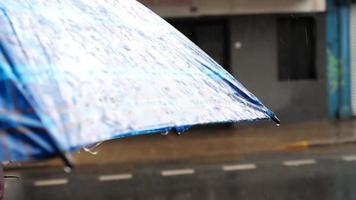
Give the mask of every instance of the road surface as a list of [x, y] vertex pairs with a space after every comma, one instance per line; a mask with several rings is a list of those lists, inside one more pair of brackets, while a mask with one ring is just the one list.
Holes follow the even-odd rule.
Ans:
[[316, 150], [287, 153], [273, 153], [252, 155], [244, 159], [231, 158], [224, 161], [220, 160], [200, 163], [188, 162], [178, 162], [141, 164], [126, 166], [120, 165], [79, 167], [70, 173], [65, 173], [63, 169], [55, 168], [48, 169], [44, 168], [15, 170], [7, 171], [7, 174], [20, 176], [22, 180], [7, 180], [6, 187], [6, 200], [75, 200], [79, 199], [86, 200], [182, 200], [295, 200], [301, 199], [306, 200], [347, 200], [356, 199], [356, 146], [351, 145], [347, 146], [321, 148]]

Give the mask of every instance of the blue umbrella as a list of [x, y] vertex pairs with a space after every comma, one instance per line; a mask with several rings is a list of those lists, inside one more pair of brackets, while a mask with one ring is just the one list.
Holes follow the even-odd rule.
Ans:
[[101, 141], [137, 135], [173, 131], [181, 132], [193, 125], [215, 123], [235, 122], [248, 120], [269, 119], [279, 122], [273, 113], [262, 104], [259, 100], [205, 53], [165, 21], [135, 0], [97, 0], [93, 1], [77, 0], [50, 1], [46, 0], [1, 0], [0, 5], [0, 86], [1, 90], [0, 103], [1, 120], [0, 145], [0, 161], [22, 161], [48, 158], [75, 151], [85, 146]]

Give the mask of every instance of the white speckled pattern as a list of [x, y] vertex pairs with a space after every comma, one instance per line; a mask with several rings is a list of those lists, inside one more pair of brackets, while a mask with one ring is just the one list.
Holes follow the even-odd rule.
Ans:
[[[12, 80], [21, 93], [20, 97], [27, 100], [38, 117], [37, 121], [41, 123], [55, 139], [61, 150], [68, 150], [104, 140], [146, 133], [150, 130], [181, 127], [199, 124], [261, 119], [266, 119], [274, 115], [249, 92], [219, 65], [189, 40], [158, 16], [135, 0], [3, 0], [0, 3], [0, 42], [2, 46], [3, 59], [0, 53], [0, 65], [5, 76]], [[0, 106], [4, 118], [11, 116], [20, 121], [16, 116], [25, 113], [24, 107], [19, 106], [15, 109], [9, 109], [9, 106]], [[22, 160], [22, 156], [11, 159]]]

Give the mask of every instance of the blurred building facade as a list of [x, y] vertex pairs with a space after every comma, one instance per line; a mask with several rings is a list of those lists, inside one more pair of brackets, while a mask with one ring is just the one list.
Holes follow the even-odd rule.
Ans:
[[162, 16], [215, 59], [243, 83], [249, 90], [255, 94], [284, 121], [293, 121], [327, 119], [328, 115], [327, 52], [326, 1], [320, 0], [200, 0], [141, 0], [141, 2]]
[[353, 0], [351, 6], [351, 23], [350, 21], [351, 26], [350, 30], [351, 34], [351, 63], [352, 85], [352, 107], [354, 117], [356, 114], [356, 0]]
[[244, 85], [258, 96], [267, 106], [272, 108], [283, 121], [293, 121], [348, 118], [356, 116], [356, 0], [219, 0], [141, 0], [141, 2], [162, 16], [197, 44], [241, 81]]

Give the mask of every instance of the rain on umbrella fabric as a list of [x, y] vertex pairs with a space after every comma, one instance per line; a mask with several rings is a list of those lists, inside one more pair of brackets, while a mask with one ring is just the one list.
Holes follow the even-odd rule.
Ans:
[[44, 0], [1, 0], [0, 5], [0, 61], [1, 87], [0, 108], [1, 115], [0, 150], [0, 161], [20, 161], [47, 158], [62, 152], [70, 152], [87, 145], [100, 141], [136, 135], [175, 130], [180, 131], [192, 125], [275, 118], [274, 114], [218, 64], [184, 36], [161, 18], [135, 0], [95, 0], [91, 1], [75, 0], [48, 1]]

